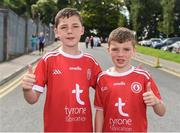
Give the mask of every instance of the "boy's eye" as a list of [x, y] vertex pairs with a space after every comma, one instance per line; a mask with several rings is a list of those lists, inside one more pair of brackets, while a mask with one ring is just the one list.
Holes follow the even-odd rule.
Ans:
[[66, 27], [60, 27], [60, 29], [66, 29]]
[[130, 48], [124, 48], [125, 51], [130, 51]]
[[76, 28], [80, 27], [77, 25], [72, 26], [75, 28]]
[[118, 51], [118, 49], [116, 48], [112, 48], [111, 51]]

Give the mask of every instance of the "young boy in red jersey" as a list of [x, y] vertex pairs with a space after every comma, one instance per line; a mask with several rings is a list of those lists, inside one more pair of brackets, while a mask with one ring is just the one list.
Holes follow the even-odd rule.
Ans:
[[165, 114], [165, 106], [161, 98], [160, 94], [156, 85], [154, 81], [149, 74], [149, 73], [141, 69], [133, 67], [131, 64], [131, 59], [135, 52], [135, 37], [132, 31], [126, 28], [121, 27], [112, 31], [109, 37], [108, 42], [108, 51], [112, 59], [114, 66], [110, 68], [106, 71], [100, 73], [98, 78], [95, 96], [95, 106], [96, 110], [95, 123], [95, 131], [98, 132], [147, 132], [147, 127], [146, 106], [152, 106], [153, 110], [157, 115], [162, 116]]
[[62, 44], [61, 48], [56, 51], [48, 53], [40, 60], [37, 66], [34, 75], [31, 66], [29, 69], [29, 73], [23, 77], [22, 84], [24, 96], [28, 103], [32, 104], [37, 102], [39, 98], [40, 94], [44, 92], [45, 84], [47, 87], [46, 98], [44, 110], [44, 131], [47, 132], [92, 132], [92, 116], [89, 95], [89, 87], [95, 87], [98, 74], [102, 71], [99, 65], [96, 61], [91, 55], [82, 53], [77, 46], [81, 36], [84, 32], [84, 28], [82, 24], [82, 20], [77, 10], [70, 8], [64, 8], [58, 12], [55, 18], [55, 35], [61, 40]]

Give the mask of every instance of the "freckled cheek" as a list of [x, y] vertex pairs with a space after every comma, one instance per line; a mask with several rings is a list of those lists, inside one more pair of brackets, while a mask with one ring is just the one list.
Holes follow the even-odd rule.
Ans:
[[117, 55], [113, 53], [109, 53], [109, 55], [113, 58], [117, 57], [115, 56]]

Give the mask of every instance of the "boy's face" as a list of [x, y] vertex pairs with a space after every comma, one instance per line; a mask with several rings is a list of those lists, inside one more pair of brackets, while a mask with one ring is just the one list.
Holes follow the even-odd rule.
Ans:
[[63, 18], [60, 18], [59, 24], [58, 25], [56, 29], [55, 27], [55, 36], [59, 38], [62, 43], [63, 46], [68, 47], [73, 47], [77, 46], [81, 36], [82, 35], [84, 34], [84, 28], [81, 23], [78, 17], [76, 16], [72, 16], [68, 18], [67, 17]]
[[121, 71], [126, 71], [130, 68], [131, 64], [131, 59], [135, 52], [135, 50], [131, 41], [126, 42], [122, 43], [120, 43], [115, 41], [111, 41], [108, 50], [109, 53], [115, 66], [116, 70]]

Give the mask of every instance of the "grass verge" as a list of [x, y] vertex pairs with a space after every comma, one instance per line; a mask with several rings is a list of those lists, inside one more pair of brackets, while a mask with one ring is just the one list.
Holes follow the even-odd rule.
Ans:
[[150, 55], [152, 56], [161, 58], [167, 60], [172, 61], [178, 63], [180, 63], [180, 54], [173, 53], [161, 50], [148, 47], [140, 46], [141, 45], [136, 45], [136, 51], [143, 54]]

